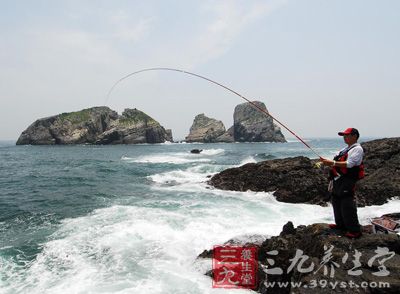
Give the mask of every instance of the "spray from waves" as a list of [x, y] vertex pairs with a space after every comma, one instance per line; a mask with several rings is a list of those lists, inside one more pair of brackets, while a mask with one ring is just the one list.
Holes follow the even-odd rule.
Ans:
[[[203, 185], [210, 177], [223, 170], [228, 168], [237, 167], [241, 166], [248, 163], [254, 163], [258, 162], [252, 156], [248, 156], [241, 161], [238, 165], [226, 166], [228, 165], [204, 164], [200, 164], [196, 166], [185, 169], [181, 169], [160, 173], [146, 177], [158, 185], [172, 186], [177, 185], [194, 185], [197, 189], [200, 186], [204, 187], [207, 185]], [[225, 151], [222, 149], [210, 149], [208, 154], [216, 155]]]
[[202, 153], [201, 151], [200, 155], [211, 156], [223, 154], [225, 151], [224, 149], [218, 148], [216, 149], [206, 149], [202, 150]]
[[[196, 166], [190, 167], [186, 169], [180, 169], [156, 174], [146, 177], [154, 183], [159, 187], [173, 187], [181, 189], [200, 189], [198, 188], [205, 189], [207, 186], [206, 181], [212, 176], [228, 168], [240, 167], [241, 166], [248, 163], [256, 163], [257, 161], [253, 156], [249, 156], [241, 160], [239, 164], [229, 166], [225, 165], [209, 164], [200, 164]], [[204, 155], [210, 155], [212, 156], [224, 153], [224, 149], [209, 149], [207, 150], [203, 150]], [[196, 158], [197, 155], [190, 154], [192, 158]], [[176, 153], [179, 155], [188, 155], [185, 153]], [[195, 160], [202, 160], [202, 158], [199, 158]]]
[[249, 156], [244, 159], [236, 166], [234, 167], [238, 167], [248, 163], [257, 163], [257, 161], [253, 156]]
[[[197, 255], [204, 249], [225, 241], [234, 235], [254, 232], [254, 220], [251, 214], [244, 216], [240, 226], [231, 217], [220, 212], [232, 209], [235, 219], [237, 215], [236, 204], [222, 203], [217, 206], [209, 205], [204, 209], [182, 208], [178, 211], [170, 211], [160, 208], [128, 206], [117, 206], [97, 210], [89, 216], [64, 220], [58, 231], [51, 236], [51, 240], [45, 243], [43, 250], [27, 270], [24, 276], [11, 280], [7, 290], [14, 290], [32, 293], [69, 293], [88, 292], [151, 293], [171, 293], [175, 292], [206, 293], [213, 293], [209, 278], [196, 270], [193, 263]], [[206, 198], [206, 203], [210, 201]]]
[[193, 154], [189, 152], [180, 152], [159, 154], [142, 156], [135, 158], [124, 156], [120, 159], [123, 161], [133, 163], [149, 163], [156, 164], [160, 163], [177, 164], [177, 165], [198, 162], [210, 162], [211, 160], [209, 157], [215, 156], [224, 153], [224, 149], [205, 149], [199, 154]]
[[190, 167], [186, 169], [180, 169], [151, 175], [146, 177], [159, 187], [171, 187], [174, 189], [183, 189], [200, 190], [198, 189], [205, 190], [207, 185], [206, 182], [210, 177], [226, 168], [226, 166], [209, 164], [200, 164], [193, 167]]
[[212, 160], [205, 158], [186, 158], [177, 156], [169, 155], [152, 155], [148, 156], [143, 156], [136, 158], [132, 158], [124, 156], [120, 160], [132, 163], [151, 163], [156, 164], [160, 163], [177, 164], [184, 164], [196, 162], [208, 162]]
[[[286, 143], [300, 143], [299, 140], [291, 139], [287, 139]], [[314, 140], [310, 139], [303, 139], [304, 142], [311, 142]]]
[[191, 167], [184, 169], [180, 169], [156, 174], [146, 177], [155, 184], [157, 189], [158, 188], [176, 189], [190, 191], [203, 190], [207, 189], [208, 186], [206, 182], [214, 175], [228, 168], [238, 167], [248, 163], [253, 163], [257, 162], [252, 156], [248, 156], [241, 161], [238, 165], [233, 165], [229, 166], [225, 165], [209, 164], [201, 164]]
[[275, 157], [277, 156], [267, 153], [262, 153], [258, 154], [259, 153], [255, 154], [256, 157], [261, 159], [262, 160], [269, 160], [277, 158]]
[[[270, 193], [234, 192], [213, 190], [206, 194], [190, 198], [191, 206], [181, 205], [176, 211], [161, 207], [117, 206], [96, 210], [89, 215], [73, 219], [65, 219], [49, 241], [43, 244], [44, 249], [32, 263], [22, 276], [11, 276], [3, 289], [8, 292], [53, 293], [117, 292], [124, 293], [215, 293], [210, 280], [196, 265], [196, 256], [204, 250], [233, 238], [243, 240], [244, 236], [266, 236], [278, 234], [285, 223], [290, 219], [296, 225], [332, 221], [332, 208], [315, 205], [283, 203], [276, 201]], [[393, 200], [383, 206], [360, 208], [361, 216], [374, 215], [390, 212], [399, 206], [400, 200]], [[175, 201], [182, 203], [180, 197], [190, 197], [185, 193], [175, 195]], [[239, 291], [227, 292], [222, 293], [242, 293]]]
[[155, 183], [160, 185], [173, 186], [187, 184], [198, 184], [204, 182], [205, 178], [203, 173], [196, 172], [195, 170], [189, 168], [185, 170], [176, 170], [168, 172], [148, 176], [148, 179]]

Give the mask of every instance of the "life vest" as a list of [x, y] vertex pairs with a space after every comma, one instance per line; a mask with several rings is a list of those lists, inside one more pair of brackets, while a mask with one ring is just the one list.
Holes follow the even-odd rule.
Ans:
[[[332, 178], [336, 178], [338, 176], [343, 176], [356, 180], [356, 181], [361, 179], [365, 177], [365, 173], [363, 161], [359, 166], [355, 166], [351, 168], [343, 167], [332, 167], [331, 172], [331, 176]], [[336, 161], [341, 162], [347, 161], [349, 151], [359, 145], [356, 145], [344, 150], [334, 157], [335, 162]]]

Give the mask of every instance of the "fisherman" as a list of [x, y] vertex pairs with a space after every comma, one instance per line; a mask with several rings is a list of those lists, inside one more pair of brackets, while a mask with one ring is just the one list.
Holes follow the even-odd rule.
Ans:
[[355, 185], [358, 180], [364, 177], [363, 156], [364, 152], [363, 149], [359, 143], [357, 143], [359, 136], [358, 130], [354, 128], [348, 128], [344, 131], [337, 134], [343, 137], [347, 147], [342, 149], [334, 158], [333, 160], [322, 158], [322, 163], [327, 166], [331, 167], [330, 171], [328, 191], [331, 192], [332, 198], [332, 203], [334, 214], [335, 224], [329, 224], [330, 228], [346, 231], [345, 236], [352, 238], [357, 238], [361, 236], [361, 228], [358, 220], [356, 203], [354, 199]]

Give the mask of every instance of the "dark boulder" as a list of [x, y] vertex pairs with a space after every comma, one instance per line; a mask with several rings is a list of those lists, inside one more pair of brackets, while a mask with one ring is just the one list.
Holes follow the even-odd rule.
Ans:
[[213, 176], [207, 183], [219, 189], [226, 190], [245, 191], [249, 190], [254, 191], [258, 191], [273, 192], [278, 201], [293, 203], [306, 203], [323, 204], [326, 190], [327, 181], [325, 175], [313, 167], [313, 162], [309, 159], [305, 157], [297, 157], [293, 158], [278, 159], [256, 163], [249, 163], [237, 168], [231, 168], [223, 171]]
[[190, 153], [195, 154], [199, 154], [204, 150], [200, 149], [192, 149], [190, 152]]

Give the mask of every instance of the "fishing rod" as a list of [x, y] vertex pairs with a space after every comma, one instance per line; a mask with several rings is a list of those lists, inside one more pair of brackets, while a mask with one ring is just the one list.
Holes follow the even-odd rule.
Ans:
[[179, 69], [162, 67], [155, 68], [148, 68], [133, 72], [127, 75], [116, 81], [109, 91], [105, 101], [106, 106], [112, 92], [117, 85], [124, 80], [132, 76], [143, 72], [152, 71], [172, 71], [186, 74], [197, 77], [210, 82], [227, 90], [233, 93], [243, 99], [249, 103], [255, 108], [265, 114], [269, 116], [288, 131], [293, 135], [316, 155], [321, 159], [323, 158], [308, 144], [300, 137], [290, 129], [284, 124], [277, 119], [270, 113], [257, 105], [239, 93], [224, 85], [208, 78], [191, 72]]

